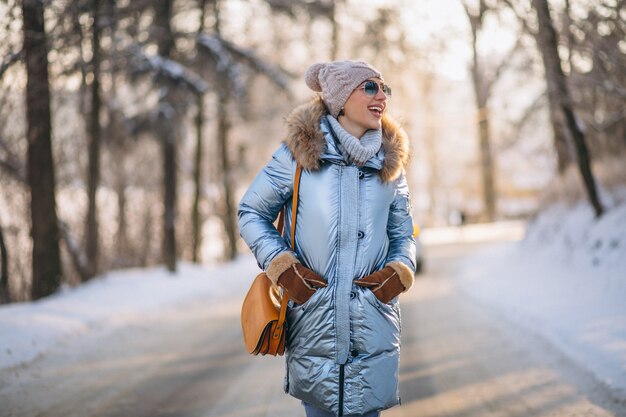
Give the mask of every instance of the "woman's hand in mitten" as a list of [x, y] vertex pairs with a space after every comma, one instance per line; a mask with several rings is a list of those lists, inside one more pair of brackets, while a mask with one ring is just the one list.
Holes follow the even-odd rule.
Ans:
[[298, 304], [303, 304], [313, 295], [316, 290], [327, 286], [326, 280], [310, 269], [303, 266], [298, 260], [292, 252], [284, 252], [275, 257], [270, 263], [266, 272], [267, 275], [273, 283], [278, 285], [285, 290], [289, 298]]
[[354, 281], [356, 284], [370, 289], [379, 300], [384, 303], [388, 303], [401, 293], [409, 289], [413, 282], [413, 274], [409, 268], [400, 262], [393, 262], [388, 264], [382, 269], [358, 280]]
[[303, 304], [313, 295], [316, 290], [327, 286], [327, 285], [323, 278], [313, 271], [305, 267], [299, 263], [295, 263], [280, 275], [277, 281], [278, 285], [286, 291], [289, 298], [294, 300], [298, 304]]

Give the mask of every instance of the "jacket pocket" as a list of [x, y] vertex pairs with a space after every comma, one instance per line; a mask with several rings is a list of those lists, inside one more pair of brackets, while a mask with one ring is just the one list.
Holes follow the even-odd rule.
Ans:
[[401, 322], [399, 305], [398, 301], [398, 297], [394, 298], [390, 303], [383, 303], [374, 295], [372, 291], [366, 288], [362, 288], [363, 293], [363, 297], [367, 303], [374, 307], [379, 313], [383, 317], [384, 321], [388, 323], [399, 332], [401, 331]]
[[307, 309], [314, 307], [321, 295], [328, 287], [323, 287], [325, 288], [320, 288], [316, 290], [310, 298], [302, 304], [297, 304], [290, 299], [288, 305], [290, 311], [299, 312], [305, 313]]
[[378, 309], [386, 313], [392, 313], [390, 312], [398, 313], [398, 297], [396, 297], [389, 302], [391, 303], [384, 303], [377, 298], [372, 291], [366, 288], [362, 288], [365, 293], [364, 298], [371, 304]]
[[302, 348], [302, 344], [310, 337], [313, 329], [327, 328], [330, 326], [327, 315], [322, 313], [331, 308], [327, 298], [333, 294], [329, 292], [329, 287], [325, 287], [317, 290], [306, 302], [300, 305], [290, 303], [291, 307], [287, 311], [286, 322], [287, 320], [287, 347], [290, 349]]

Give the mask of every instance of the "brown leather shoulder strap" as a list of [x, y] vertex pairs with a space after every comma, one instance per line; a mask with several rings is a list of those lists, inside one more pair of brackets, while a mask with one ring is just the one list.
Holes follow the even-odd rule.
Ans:
[[[292, 220], [290, 232], [291, 240], [291, 246], [293, 250], [294, 245], [295, 227], [297, 212], [297, 208], [299, 188], [300, 179], [302, 170], [302, 167], [299, 163], [294, 174], [293, 190], [292, 205]], [[284, 229], [285, 207], [283, 206], [279, 214], [278, 219], [277, 229], [282, 236]]]
[[[298, 163], [294, 176], [292, 204], [292, 217], [290, 233], [291, 247], [292, 251], [295, 251], [295, 235], [297, 214], [299, 190], [300, 181], [302, 170], [302, 166]], [[286, 315], [288, 300], [287, 294], [283, 291], [280, 311], [276, 331], [282, 330]], [[282, 235], [282, 229], [284, 222], [285, 210], [283, 206], [279, 220], [279, 230]]]
[[293, 191], [292, 204], [292, 217], [290, 233], [291, 243], [291, 249], [295, 252], [295, 236], [297, 215], [299, 194], [299, 189], [300, 181], [302, 170], [302, 166], [298, 163], [294, 177]]

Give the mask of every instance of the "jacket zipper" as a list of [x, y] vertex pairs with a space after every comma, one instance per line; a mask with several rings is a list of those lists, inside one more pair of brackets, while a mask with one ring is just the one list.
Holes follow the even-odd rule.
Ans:
[[343, 407], [344, 385], [344, 366], [346, 365], [341, 364], [339, 370], [339, 396], [338, 403], [339, 417], [343, 417]]

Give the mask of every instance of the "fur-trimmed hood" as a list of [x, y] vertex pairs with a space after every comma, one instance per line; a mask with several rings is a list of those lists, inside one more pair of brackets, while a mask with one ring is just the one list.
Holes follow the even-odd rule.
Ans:
[[[297, 162], [302, 165], [304, 169], [317, 170], [321, 167], [321, 156], [325, 149], [326, 142], [320, 126], [321, 119], [328, 111], [319, 95], [315, 99], [296, 108], [286, 119], [288, 130], [288, 135], [285, 142]], [[393, 181], [401, 175], [409, 160], [409, 142], [405, 131], [393, 120], [385, 114], [382, 119], [382, 145], [385, 155], [380, 175], [383, 182]]]

